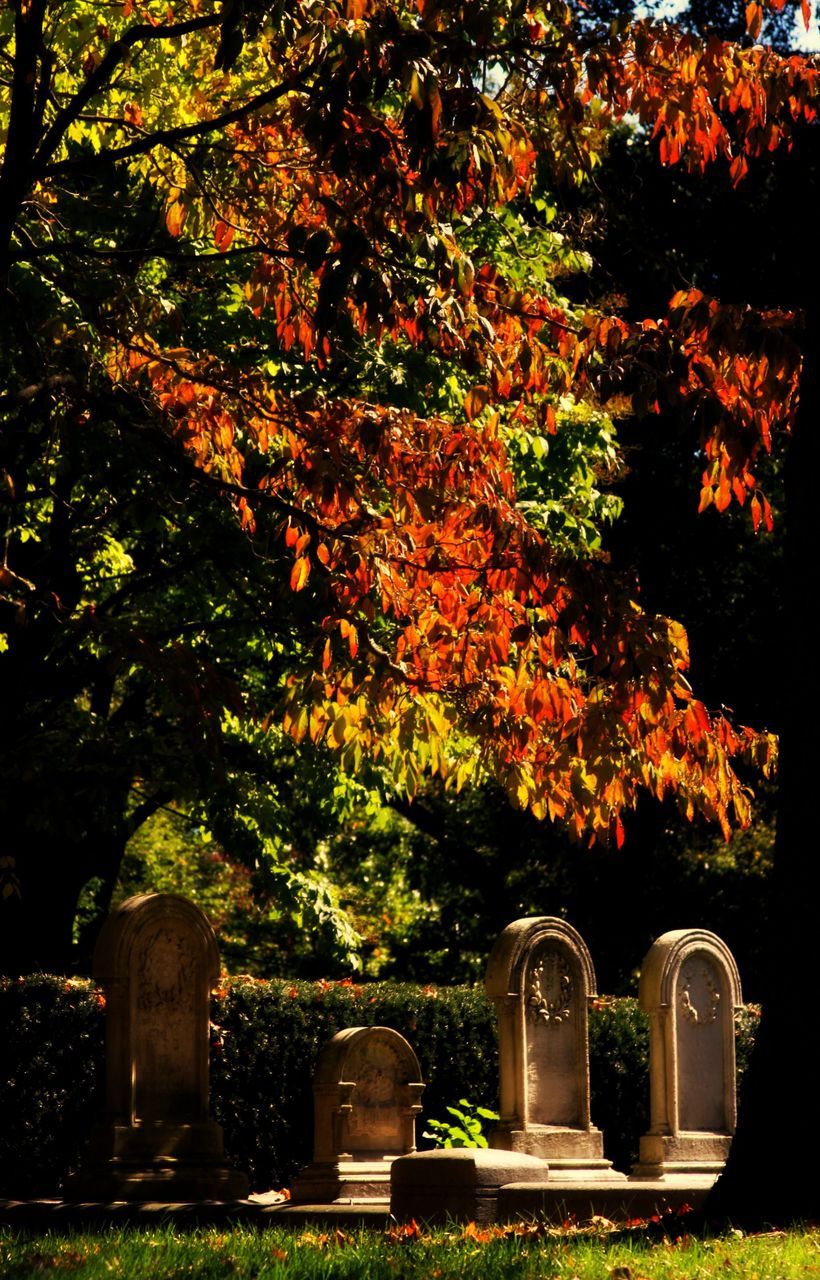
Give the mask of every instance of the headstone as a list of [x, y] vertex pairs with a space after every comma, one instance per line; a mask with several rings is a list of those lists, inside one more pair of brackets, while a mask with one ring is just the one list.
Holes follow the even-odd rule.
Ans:
[[490, 1146], [539, 1156], [549, 1162], [551, 1178], [622, 1178], [603, 1157], [603, 1136], [590, 1120], [588, 1006], [596, 991], [595, 975], [589, 952], [577, 931], [561, 919], [550, 917], [528, 917], [513, 922], [498, 936], [489, 959], [485, 983], [488, 997], [494, 1002], [498, 1014], [500, 1066], [500, 1122], [490, 1137]]
[[539, 1184], [545, 1183], [549, 1175], [549, 1167], [546, 1161], [522, 1153], [496, 1149], [450, 1149], [421, 1152], [401, 1157], [392, 1164], [390, 1214], [399, 1221], [443, 1223], [449, 1220], [470, 1221], [481, 1224], [495, 1221], [500, 1191], [506, 1184], [530, 1179]]
[[404, 1037], [389, 1027], [352, 1027], [335, 1034], [322, 1049], [313, 1078], [315, 1130], [313, 1163], [299, 1174], [291, 1187], [293, 1202], [320, 1204], [346, 1200], [385, 1199], [389, 1196], [390, 1166], [394, 1158], [415, 1151], [415, 1119], [421, 1108], [420, 1098], [424, 1088], [416, 1055]]
[[699, 1175], [712, 1180], [720, 1172], [727, 1157], [736, 1123], [736, 1078], [734, 1036], [734, 1013], [742, 1001], [740, 978], [732, 953], [720, 938], [704, 929], [670, 931], [656, 940], [647, 955], [641, 971], [639, 1002], [650, 1018], [650, 1131], [641, 1138], [639, 1162], [633, 1171], [635, 1176], [652, 1178]]
[[248, 1178], [226, 1166], [221, 1127], [209, 1118], [209, 1051], [210, 993], [219, 976], [219, 957], [213, 931], [204, 913], [194, 904], [176, 895], [152, 894], [129, 898], [109, 916], [101, 932], [94, 955], [94, 976], [106, 993], [106, 1116], [93, 1135], [87, 1168], [66, 1183], [66, 1193], [71, 1199], [180, 1201], [241, 1199], [247, 1195]]

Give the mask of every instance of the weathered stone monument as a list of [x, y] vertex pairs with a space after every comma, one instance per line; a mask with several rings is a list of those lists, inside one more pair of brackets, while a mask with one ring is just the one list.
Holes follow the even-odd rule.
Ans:
[[703, 929], [669, 931], [656, 940], [643, 962], [638, 1000], [650, 1018], [650, 1131], [641, 1138], [639, 1161], [632, 1175], [651, 1178], [685, 1177], [690, 1183], [699, 1175], [711, 1182], [725, 1163], [736, 1124], [736, 1078], [734, 1036], [734, 1011], [742, 1002], [740, 979], [733, 956], [721, 938]]
[[499, 1024], [500, 1080], [500, 1122], [489, 1138], [491, 1147], [526, 1153], [549, 1161], [550, 1179], [623, 1180], [603, 1156], [603, 1136], [590, 1120], [588, 1008], [597, 988], [590, 954], [577, 931], [561, 919], [550, 917], [528, 917], [513, 922], [498, 936], [489, 959], [485, 982], [487, 994], [496, 1006]]
[[389, 1197], [390, 1167], [395, 1158], [415, 1151], [415, 1119], [421, 1108], [420, 1100], [424, 1087], [416, 1054], [404, 1037], [389, 1027], [352, 1027], [335, 1034], [322, 1049], [313, 1078], [315, 1128], [313, 1163], [300, 1173], [291, 1187], [293, 1202], [322, 1204], [339, 1200], [380, 1199]]
[[247, 1196], [247, 1178], [226, 1166], [221, 1127], [209, 1118], [209, 994], [219, 975], [219, 958], [213, 930], [204, 913], [192, 903], [176, 895], [152, 894], [129, 898], [107, 918], [95, 949], [94, 976], [106, 993], [106, 1117], [93, 1134], [87, 1167], [66, 1184], [66, 1196], [71, 1199], [152, 1201], [235, 1200]]

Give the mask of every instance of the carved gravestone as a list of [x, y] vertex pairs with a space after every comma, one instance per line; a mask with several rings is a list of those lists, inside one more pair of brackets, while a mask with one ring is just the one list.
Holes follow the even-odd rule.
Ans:
[[490, 955], [485, 982], [487, 994], [496, 1006], [499, 1025], [500, 1080], [500, 1122], [490, 1137], [491, 1147], [527, 1153], [548, 1160], [551, 1178], [620, 1179], [603, 1156], [603, 1137], [590, 1120], [588, 1017], [589, 1002], [595, 995], [595, 976], [589, 952], [578, 932], [564, 921], [551, 917], [528, 917], [513, 922], [499, 936]]
[[385, 1198], [389, 1195], [390, 1165], [397, 1156], [415, 1152], [415, 1119], [421, 1108], [420, 1099], [424, 1088], [416, 1055], [410, 1045], [398, 1032], [386, 1027], [355, 1027], [338, 1032], [323, 1048], [313, 1078], [315, 1130], [313, 1163], [298, 1176], [291, 1189], [295, 1203], [328, 1203], [339, 1200]]
[[740, 981], [734, 958], [725, 943], [712, 932], [694, 929], [667, 932], [654, 942], [642, 966], [639, 999], [650, 1020], [650, 1131], [641, 1138], [639, 1163], [634, 1170], [635, 1177], [701, 1176], [712, 1180], [725, 1163], [736, 1124], [736, 1080], [733, 1015], [742, 1001]]
[[96, 1200], [233, 1200], [247, 1196], [247, 1178], [226, 1166], [221, 1128], [208, 1116], [209, 994], [219, 975], [219, 958], [213, 930], [203, 912], [192, 903], [176, 895], [150, 894], [130, 898], [109, 916], [99, 936], [94, 959], [94, 976], [106, 993], [106, 1117], [92, 1137], [88, 1167], [66, 1184], [66, 1195]]

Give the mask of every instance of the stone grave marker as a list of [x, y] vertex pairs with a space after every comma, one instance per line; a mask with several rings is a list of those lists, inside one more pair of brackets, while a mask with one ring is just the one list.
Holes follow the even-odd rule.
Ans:
[[388, 1198], [391, 1164], [396, 1157], [415, 1152], [415, 1119], [421, 1108], [420, 1100], [424, 1087], [416, 1055], [404, 1037], [389, 1027], [352, 1027], [337, 1033], [326, 1043], [319, 1057], [313, 1079], [315, 1131], [313, 1163], [299, 1174], [292, 1187], [292, 1197], [295, 1203], [330, 1203], [338, 1200]]
[[209, 1118], [209, 1051], [210, 993], [219, 976], [219, 957], [213, 930], [204, 913], [194, 904], [174, 894], [149, 894], [130, 898], [110, 914], [100, 934], [94, 955], [94, 976], [106, 993], [106, 1114], [92, 1137], [87, 1167], [65, 1184], [70, 1199], [182, 1201], [243, 1199], [247, 1194], [248, 1178], [226, 1166], [221, 1127]]
[[734, 1011], [742, 1002], [740, 979], [734, 958], [725, 943], [716, 935], [703, 929], [669, 931], [656, 940], [643, 962], [638, 1001], [650, 1018], [650, 1131], [641, 1138], [639, 1162], [633, 1170], [634, 1176], [651, 1178], [700, 1175], [713, 1181], [725, 1162], [736, 1125], [736, 1078], [734, 1036]]
[[485, 982], [487, 994], [496, 1006], [499, 1024], [500, 1081], [500, 1122], [490, 1136], [491, 1147], [526, 1153], [549, 1161], [550, 1178], [600, 1180], [623, 1179], [603, 1157], [603, 1136], [590, 1120], [588, 1008], [597, 988], [590, 954], [579, 933], [563, 920], [551, 917], [527, 917], [511, 923], [497, 938], [489, 959]]

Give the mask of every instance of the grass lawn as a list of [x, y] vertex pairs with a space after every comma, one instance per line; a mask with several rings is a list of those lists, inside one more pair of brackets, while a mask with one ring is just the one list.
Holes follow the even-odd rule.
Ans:
[[563, 1231], [532, 1227], [480, 1230], [471, 1225], [418, 1233], [402, 1228], [329, 1232], [275, 1227], [259, 1231], [245, 1228], [197, 1231], [120, 1229], [107, 1232], [33, 1236], [0, 1229], [0, 1277], [4, 1280], [21, 1280], [52, 1275], [104, 1280], [120, 1277], [168, 1280], [194, 1276], [215, 1280], [225, 1277], [301, 1280], [341, 1280], [348, 1277], [368, 1280], [449, 1280], [464, 1276], [484, 1280], [552, 1276], [568, 1280], [727, 1280], [787, 1280], [820, 1275], [820, 1230], [706, 1238], [654, 1239], [642, 1230], [614, 1232], [601, 1224], [598, 1228]]

